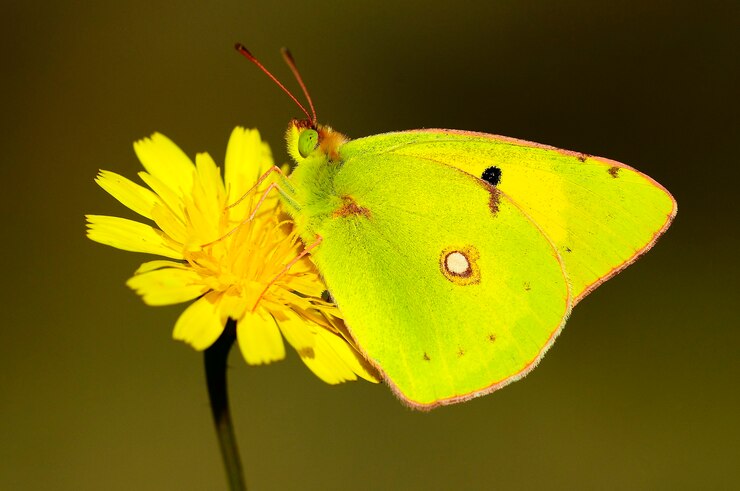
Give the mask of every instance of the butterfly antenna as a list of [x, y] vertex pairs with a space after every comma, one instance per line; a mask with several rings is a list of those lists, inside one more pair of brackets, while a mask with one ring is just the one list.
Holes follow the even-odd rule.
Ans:
[[309, 93], [305, 84], [296, 65], [295, 60], [290, 52], [286, 47], [281, 48], [281, 52], [286, 63], [290, 68], [295, 77], [303, 91], [304, 94], [309, 104], [311, 111], [313, 115], [313, 121], [314, 127], [317, 123], [317, 117], [315, 108]]
[[[289, 90], [270, 72], [253, 56], [249, 50], [240, 43], [236, 43], [235, 49], [246, 58], [253, 63], [265, 73], [269, 77], [293, 100], [310, 120], [311, 116], [305, 108]], [[312, 120], [315, 124], [315, 111], [314, 114], [314, 119]]]

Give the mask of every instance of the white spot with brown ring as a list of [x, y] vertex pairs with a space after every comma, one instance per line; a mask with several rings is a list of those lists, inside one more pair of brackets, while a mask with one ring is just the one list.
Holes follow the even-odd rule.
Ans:
[[447, 255], [445, 259], [445, 267], [449, 273], [459, 276], [469, 276], [472, 271], [467, 257], [459, 251], [454, 251]]
[[445, 248], [440, 255], [440, 270], [447, 279], [456, 284], [462, 286], [480, 283], [480, 270], [477, 263], [479, 256], [477, 249], [469, 245], [467, 246], [453, 246]]

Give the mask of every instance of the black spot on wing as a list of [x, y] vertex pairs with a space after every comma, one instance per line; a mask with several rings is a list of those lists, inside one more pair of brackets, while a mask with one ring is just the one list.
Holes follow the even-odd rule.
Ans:
[[500, 168], [496, 166], [492, 166], [485, 169], [481, 176], [481, 179], [487, 182], [493, 186], [496, 186], [501, 182], [502, 172]]

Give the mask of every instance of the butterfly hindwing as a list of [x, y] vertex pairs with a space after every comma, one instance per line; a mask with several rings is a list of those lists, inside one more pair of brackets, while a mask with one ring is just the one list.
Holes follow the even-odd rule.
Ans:
[[403, 400], [416, 407], [432, 407], [487, 393], [520, 377], [533, 367], [554, 339], [568, 316], [572, 300], [559, 251], [522, 208], [494, 185], [456, 167], [419, 156], [392, 152], [375, 153], [371, 138], [348, 143], [340, 148], [342, 163], [331, 185], [336, 204], [330, 213], [314, 223], [323, 243], [311, 253], [340, 309], [357, 344]]

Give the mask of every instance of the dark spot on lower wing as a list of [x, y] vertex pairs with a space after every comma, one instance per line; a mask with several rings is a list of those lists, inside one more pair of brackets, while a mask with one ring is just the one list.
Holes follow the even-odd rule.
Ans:
[[440, 271], [446, 279], [459, 286], [464, 286], [478, 284], [480, 283], [480, 268], [477, 263], [480, 255], [477, 249], [471, 245], [465, 246], [451, 246], [444, 249], [441, 253], [439, 261]]
[[423, 358], [426, 361], [430, 361], [430, 359], [429, 355], [425, 352], [424, 351]]
[[498, 213], [501, 196], [501, 192], [493, 186], [490, 190], [489, 208], [494, 216]]
[[345, 217], [356, 215], [363, 216], [369, 219], [371, 218], [371, 213], [369, 209], [358, 205], [356, 201], [350, 196], [342, 196], [343, 205], [334, 211], [332, 215], [334, 218]]
[[569, 253], [573, 251], [572, 250], [570, 247], [566, 246], [564, 246], [564, 251]]
[[608, 168], [608, 173], [614, 178], [618, 178], [619, 176], [620, 167], [615, 166]]
[[590, 156], [589, 154], [581, 153], [577, 157], [580, 162], [585, 162]]
[[[445, 255], [443, 260], [442, 267], [444, 268], [443, 275], [446, 271], [446, 274], [463, 278], [469, 278], [473, 273], [470, 261], [471, 261], [467, 256], [464, 251], [455, 250], [450, 252]], [[452, 271], [448, 264], [449, 259], [452, 254], [455, 254], [463, 256], [467, 262], [467, 269], [461, 272], [457, 271]]]
[[493, 333], [491, 333], [487, 336], [487, 340], [492, 343], [494, 343], [496, 340], [496, 335]]
[[531, 290], [531, 286], [530, 282], [525, 282], [523, 283], [524, 289], [525, 291], [529, 291]]
[[464, 356], [465, 354], [465, 353], [464, 349], [460, 347], [457, 351], [457, 356], [460, 357]]

